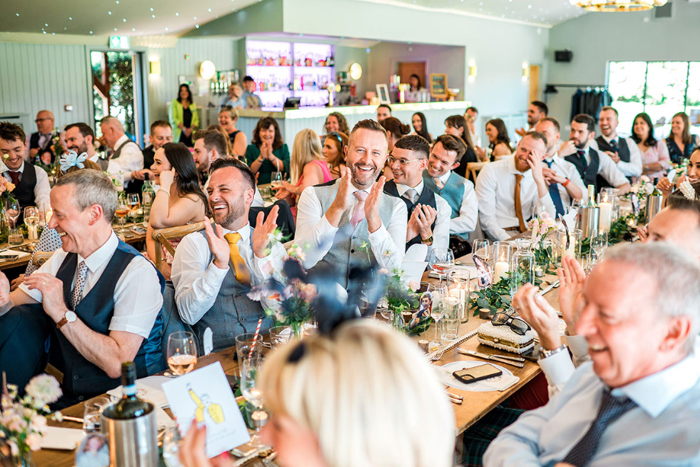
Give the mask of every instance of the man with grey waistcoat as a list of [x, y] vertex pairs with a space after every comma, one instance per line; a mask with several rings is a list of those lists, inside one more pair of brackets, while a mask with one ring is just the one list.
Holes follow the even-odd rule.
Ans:
[[388, 156], [388, 140], [386, 131], [375, 120], [361, 120], [354, 126], [345, 149], [347, 168], [339, 179], [323, 184], [306, 188], [297, 202], [297, 228], [294, 242], [306, 250], [306, 257], [303, 264], [307, 269], [322, 263], [329, 263], [337, 272], [337, 281], [347, 288], [350, 272], [355, 267], [377, 266], [390, 272], [401, 267], [405, 249], [408, 214], [405, 203], [399, 199], [383, 192], [385, 177], [379, 177]]

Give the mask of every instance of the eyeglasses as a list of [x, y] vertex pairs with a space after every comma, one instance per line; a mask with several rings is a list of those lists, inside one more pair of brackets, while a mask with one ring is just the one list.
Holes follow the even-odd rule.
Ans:
[[402, 166], [403, 167], [408, 165], [409, 163], [424, 160], [422, 159], [415, 159], [411, 160], [405, 159], [397, 159], [393, 156], [389, 156], [388, 161], [391, 166], [394, 162], [398, 161], [401, 167]]
[[525, 335], [527, 331], [531, 329], [529, 325], [525, 321], [520, 318], [514, 317], [510, 314], [501, 312], [497, 313], [492, 317], [491, 322], [493, 326], [501, 326], [505, 325], [509, 326], [512, 331], [521, 336]]
[[51, 120], [53, 119], [46, 117], [48, 118], [39, 118], [35, 120], [35, 123], [38, 123], [45, 120]]

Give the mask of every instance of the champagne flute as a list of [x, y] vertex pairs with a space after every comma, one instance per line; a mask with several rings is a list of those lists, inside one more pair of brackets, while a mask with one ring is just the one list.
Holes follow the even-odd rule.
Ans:
[[193, 370], [197, 362], [197, 349], [194, 338], [193, 333], [188, 331], [174, 332], [168, 337], [167, 352], [167, 363], [173, 374], [178, 376], [188, 373]]
[[430, 315], [435, 322], [435, 327], [434, 338], [429, 344], [429, 348], [431, 351], [440, 347], [442, 340], [442, 334], [440, 326], [440, 322], [445, 314], [443, 299], [448, 295], [448, 289], [446, 284], [442, 282], [438, 284], [430, 284], [427, 289], [427, 293], [429, 293], [432, 301], [430, 309]]
[[429, 265], [430, 269], [436, 272], [442, 282], [444, 277], [453, 269], [455, 263], [453, 251], [451, 249], [437, 248], [433, 248], [430, 253], [429, 258]]
[[249, 445], [260, 448], [263, 444], [259, 434], [260, 429], [265, 425], [269, 416], [263, 408], [263, 396], [258, 384], [258, 377], [262, 367], [263, 359], [262, 354], [257, 354], [253, 353], [247, 358], [242, 358], [239, 363], [240, 367], [241, 383], [240, 381], [241, 392], [246, 401], [254, 407], [251, 418], [255, 427], [255, 432], [251, 438]]

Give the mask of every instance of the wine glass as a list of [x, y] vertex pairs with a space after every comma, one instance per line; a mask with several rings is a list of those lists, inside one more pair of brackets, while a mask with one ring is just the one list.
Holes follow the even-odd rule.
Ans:
[[271, 173], [271, 184], [273, 187], [282, 185], [282, 181], [284, 180], [284, 176], [283, 178], [284, 172], [275, 171]]
[[163, 436], [163, 458], [164, 462], [167, 467], [182, 467], [182, 464], [179, 460], [179, 448], [181, 437], [178, 426], [167, 427]]
[[263, 445], [262, 441], [259, 434], [260, 429], [264, 426], [268, 418], [268, 414], [263, 408], [263, 396], [258, 384], [258, 377], [262, 368], [263, 358], [261, 354], [254, 353], [245, 358], [239, 360], [241, 380], [240, 384], [242, 396], [255, 408], [251, 414], [251, 418], [255, 427], [255, 432], [251, 438], [250, 445], [255, 447], [259, 447]]
[[20, 205], [18, 201], [11, 198], [5, 199], [5, 212], [6, 218], [12, 229], [16, 228], [16, 222], [20, 214]]
[[168, 339], [167, 350], [167, 363], [173, 374], [177, 376], [188, 373], [193, 370], [197, 362], [197, 348], [195, 342], [193, 333], [188, 331], [179, 331], [171, 334]]
[[606, 232], [601, 232], [596, 236], [592, 237], [590, 242], [589, 259], [589, 268], [592, 269], [592, 267], [602, 261], [606, 249], [608, 245], [608, 236]]
[[433, 248], [430, 253], [429, 258], [429, 267], [438, 274], [441, 283], [446, 274], [447, 274], [451, 271], [455, 263], [453, 251], [451, 249], [437, 248]]
[[117, 205], [115, 213], [117, 217], [118, 224], [120, 228], [119, 231], [122, 232], [126, 231], [125, 226], [126, 222], [126, 218], [129, 212], [129, 207], [126, 202], [125, 198], [122, 193], [119, 195]]
[[427, 289], [427, 293], [429, 293], [432, 302], [431, 304], [430, 315], [435, 322], [435, 328], [434, 337], [429, 346], [430, 350], [440, 347], [442, 339], [442, 334], [440, 326], [440, 320], [445, 316], [445, 310], [443, 300], [448, 294], [448, 288], [446, 283], [441, 282], [438, 284], [430, 284]]
[[490, 243], [488, 239], [478, 239], [473, 241], [473, 247], [472, 251], [473, 255], [479, 256], [484, 262], [488, 264], [490, 259]]
[[24, 208], [24, 221], [28, 228], [29, 239], [35, 242], [38, 238], [37, 231], [37, 227], [39, 223], [39, 209], [34, 206], [29, 206]]

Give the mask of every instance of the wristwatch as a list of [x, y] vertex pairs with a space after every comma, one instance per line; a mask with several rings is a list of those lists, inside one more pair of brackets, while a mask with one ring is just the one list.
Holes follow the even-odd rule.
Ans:
[[564, 183], [562, 183], [562, 186], [566, 187], [570, 182], [570, 179], [568, 178], [566, 178]]
[[65, 325], [69, 323], [75, 322], [77, 320], [77, 316], [75, 312], [70, 310], [65, 313], [63, 318], [57, 323], [57, 328], [60, 329]]
[[423, 244], [428, 245], [432, 245], [433, 241], [433, 236], [431, 236], [426, 239], [422, 239], [421, 242]]
[[542, 348], [540, 348], [539, 353], [539, 358], [540, 360], [548, 358], [567, 349], [566, 345], [561, 344], [561, 346], [555, 349], [551, 350], [546, 350]]

